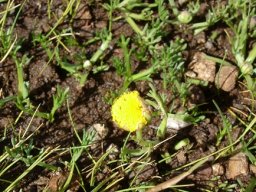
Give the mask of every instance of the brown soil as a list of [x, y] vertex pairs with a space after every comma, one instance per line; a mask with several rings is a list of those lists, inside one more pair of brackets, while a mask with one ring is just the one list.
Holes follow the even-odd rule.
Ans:
[[[18, 53], [19, 58], [25, 54], [33, 58], [24, 69], [25, 80], [29, 82], [29, 96], [34, 106], [40, 105], [38, 111], [50, 111], [52, 104], [52, 98], [58, 85], [64, 88], [69, 87], [68, 105], [77, 131], [81, 137], [83, 130], [87, 130], [95, 124], [102, 124], [107, 128], [108, 132], [96, 147], [91, 147], [89, 152], [95, 160], [99, 159], [106, 151], [110, 145], [115, 145], [119, 151], [127, 134], [116, 127], [111, 120], [110, 107], [107, 101], [108, 95], [121, 87], [123, 81], [117, 74], [111, 65], [111, 56], [121, 54], [117, 48], [108, 51], [104, 61], [111, 66], [109, 70], [95, 74], [90, 73], [85, 86], [80, 86], [78, 81], [61, 68], [54, 62], [48, 63], [49, 59], [46, 53], [38, 43], [32, 43], [32, 37], [36, 34], [47, 34], [56, 22], [53, 15], [49, 20], [47, 13], [47, 2], [36, 1], [27, 1], [17, 22], [14, 32], [18, 39], [23, 39], [22, 48]], [[204, 104], [200, 108], [205, 114], [206, 118], [196, 125], [191, 126], [178, 132], [174, 139], [170, 140], [152, 153], [151, 160], [159, 161], [163, 153], [167, 151], [173, 153], [173, 145], [178, 141], [184, 138], [189, 138], [192, 144], [192, 150], [182, 149], [169, 163], [153, 164], [145, 167], [138, 177], [138, 181], [143, 182], [151, 180], [160, 183], [181, 172], [170, 173], [176, 168], [218, 150], [221, 146], [215, 147], [216, 135], [222, 125], [222, 121], [220, 116], [212, 102], [213, 98], [217, 102], [223, 112], [231, 121], [234, 127], [232, 137], [237, 138], [241, 132], [241, 128], [235, 126], [239, 122], [226, 111], [231, 107], [245, 109], [247, 105], [244, 95], [241, 91], [245, 89], [241, 82], [237, 82], [236, 87], [230, 92], [223, 92], [219, 90], [212, 84], [206, 87], [195, 86], [192, 92], [194, 98], [203, 99]], [[8, 127], [6, 140], [1, 141], [0, 147], [3, 152], [5, 145], [10, 145], [10, 141], [14, 128], [17, 133], [29, 126], [29, 133], [33, 132], [40, 126], [35, 135], [33, 143], [36, 148], [58, 147], [65, 148], [78, 144], [76, 136], [68, 114], [67, 102], [57, 111], [54, 122], [50, 123], [44, 119], [26, 114], [22, 114], [18, 122], [13, 124], [20, 112], [13, 103], [8, 103], [0, 110], [0, 130], [2, 135], [4, 128]], [[61, 53], [69, 61], [79, 54], [89, 57], [95, 52], [100, 44], [94, 44], [83, 49], [83, 43], [94, 36], [95, 32], [107, 26], [107, 17], [106, 12], [100, 5], [101, 1], [81, 1], [81, 5], [72, 23], [64, 22], [56, 29], [60, 31], [72, 27], [78, 46], [68, 46], [69, 52], [62, 48]], [[230, 61], [234, 61], [225, 31], [229, 29], [222, 25], [218, 25], [206, 31], [195, 36], [187, 26], [173, 26], [167, 29], [166, 42], [179, 37], [184, 38], [188, 46], [187, 50], [184, 55], [187, 65], [191, 62], [194, 53], [199, 51], [214, 56], [226, 58]], [[38, 167], [30, 173], [22, 181], [17, 189], [23, 189], [23, 191], [42, 191], [47, 184], [52, 191], [57, 191], [56, 187], [67, 178], [69, 173], [64, 161], [70, 162], [71, 158], [68, 152], [59, 156], [55, 154], [45, 162], [59, 167], [58, 171], [49, 170]], [[17, 76], [15, 64], [11, 58], [7, 58], [4, 63], [0, 64], [0, 85], [2, 98], [17, 94]], [[217, 185], [214, 181], [208, 180], [213, 175], [207, 168], [212, 167], [206, 165], [203, 169], [183, 181], [182, 184], [196, 184], [188, 191], [197, 191], [201, 188]], [[90, 182], [87, 171], [92, 166], [92, 162], [85, 152], [77, 163], [87, 191], [91, 191]], [[114, 22], [113, 30], [114, 36], [113, 44], [120, 34], [132, 37], [134, 33], [126, 22]], [[119, 164], [113, 164], [103, 164], [95, 176], [97, 184], [105, 178], [113, 174], [112, 170]], [[123, 175], [123, 180], [108, 191], [128, 188], [127, 180], [131, 180], [136, 173], [136, 169], [127, 175], [120, 169], [120, 179]], [[12, 180], [27, 168], [22, 162], [0, 179]], [[144, 97], [149, 89], [147, 83], [140, 82], [131, 85], [131, 90], [138, 90]], [[155, 137], [155, 130], [150, 127], [158, 125], [160, 119], [155, 119], [144, 131], [145, 137], [151, 139]], [[53, 2], [51, 11], [57, 16], [64, 10], [65, 2], [58, 0]], [[78, 176], [75, 172], [70, 188], [71, 191], [80, 191]], [[153, 81], [159, 92], [166, 92], [162, 87], [157, 76]], [[208, 40], [212, 32], [220, 33], [214, 43]], [[16, 11], [8, 17], [7, 24], [11, 25], [14, 20]], [[220, 179], [215, 182], [226, 181], [225, 173], [219, 173]], [[253, 173], [240, 179], [246, 183]], [[118, 153], [111, 158], [107, 157], [107, 161], [118, 159]], [[204, 9], [198, 16], [200, 20], [208, 9]], [[220, 159], [219, 162], [223, 167], [226, 163], [226, 159]], [[6, 189], [7, 183], [2, 183], [0, 190]], [[222, 146], [227, 145], [228, 141], [221, 143]], [[57, 42], [53, 40], [52, 49]], [[130, 146], [136, 147], [131, 141]], [[0, 10], [5, 7], [0, 5]], [[246, 118], [242, 115], [238, 114], [242, 118]], [[169, 136], [176, 134], [171, 132]]]

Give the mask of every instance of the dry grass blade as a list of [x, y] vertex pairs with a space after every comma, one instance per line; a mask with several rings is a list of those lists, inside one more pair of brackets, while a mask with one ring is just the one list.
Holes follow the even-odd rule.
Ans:
[[154, 187], [148, 190], [147, 192], [158, 192], [171, 187], [179, 182], [191, 174], [202, 165], [207, 161], [208, 161], [208, 158], [205, 159], [197, 163], [193, 166], [187, 171], [181, 174], [166, 181], [162, 183], [157, 185]]

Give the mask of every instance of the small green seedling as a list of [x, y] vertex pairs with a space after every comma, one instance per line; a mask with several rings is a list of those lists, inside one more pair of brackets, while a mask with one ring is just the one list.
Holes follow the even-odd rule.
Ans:
[[147, 95], [153, 99], [154, 99], [154, 101], [150, 100], [146, 100], [147, 102], [157, 110], [159, 110], [160, 108], [162, 119], [162, 120], [157, 130], [157, 136], [160, 138], [164, 138], [167, 131], [167, 120], [168, 116], [166, 107], [165, 103], [166, 99], [165, 95], [159, 94], [157, 92], [155, 88], [152, 84], [149, 84], [149, 85], [151, 89]]
[[[245, 79], [246, 79], [249, 90], [253, 91], [255, 88], [255, 83], [253, 77], [252, 79], [253, 69], [253, 62], [255, 61], [256, 55], [256, 44], [253, 44], [252, 48], [247, 55], [247, 51], [248, 53], [247, 46], [248, 42], [249, 26], [250, 18], [254, 15], [256, 14], [255, 9], [251, 10], [250, 12], [250, 8], [245, 5], [244, 9], [245, 9], [242, 16], [243, 19], [237, 24], [233, 24], [233, 30], [235, 34], [233, 38], [231, 38], [231, 41], [232, 51], [236, 59], [237, 63], [236, 63]], [[254, 31], [256, 31], [255, 28]]]
[[168, 111], [166, 104], [166, 96], [163, 94], [159, 94], [156, 90], [154, 86], [150, 83], [149, 85], [151, 89], [147, 95], [151, 98], [146, 100], [147, 103], [152, 106], [155, 110], [160, 111], [161, 117], [161, 122], [157, 129], [157, 137], [160, 138], [164, 138], [168, 129], [174, 131], [179, 131], [179, 130], [187, 127], [193, 124], [195, 124], [204, 119], [204, 116], [202, 115], [197, 114], [196, 107], [185, 111], [183, 112], [173, 114], [172, 111], [172, 106]]
[[190, 145], [190, 140], [187, 138], [181, 140], [175, 144], [174, 149], [177, 151], [186, 146]]
[[[227, 118], [228, 117], [224, 116], [222, 112], [216, 102], [213, 99], [213, 102], [219, 113], [221, 117], [223, 124], [223, 126], [224, 127], [220, 128], [218, 135], [217, 133], [217, 139], [216, 146], [219, 146], [224, 137], [227, 136], [229, 141], [229, 144], [232, 145], [233, 143], [231, 135], [232, 128], [232, 124], [230, 122]], [[232, 150], [234, 149], [232, 148], [231, 148]]]
[[256, 44], [253, 44], [251, 49], [252, 50], [248, 51], [248, 40], [251, 34], [256, 34], [255, 28], [250, 28], [250, 24], [251, 18], [255, 16], [256, 12], [254, 7], [253, 9], [253, 2], [249, 1], [236, 1], [230, 0], [226, 6], [219, 3], [218, 5], [210, 10], [206, 18], [206, 22], [197, 23], [193, 24], [192, 28], [194, 29], [195, 34], [207, 29], [209, 27], [220, 21], [224, 21], [232, 30], [234, 35], [230, 36], [227, 32], [231, 45], [233, 54], [236, 60], [236, 64], [239, 68], [243, 76], [247, 82], [248, 89], [254, 92], [255, 88], [255, 81], [252, 76], [254, 72], [253, 62], [255, 61], [256, 55]]
[[[86, 82], [88, 77], [88, 76], [92, 71], [94, 75], [95, 74], [100, 72], [108, 70], [109, 66], [103, 63], [103, 57], [109, 47], [110, 49], [110, 45], [112, 38], [112, 33], [107, 31], [108, 30], [102, 30], [101, 32], [96, 34], [100, 37], [95, 39], [98, 40], [96, 41], [101, 40], [102, 42], [100, 46], [96, 52], [94, 53], [90, 59], [87, 59], [82, 63], [71, 64], [70, 62], [62, 58], [61, 57], [59, 53], [59, 49], [57, 46], [54, 50], [54, 52], [57, 62], [57, 64], [63, 69], [76, 78], [79, 82], [82, 87]], [[94, 65], [99, 62], [101, 64], [99, 65]]]
[[196, 13], [199, 11], [200, 7], [199, 0], [189, 2], [188, 7], [187, 5], [187, 10], [179, 11], [177, 7], [177, 2], [176, 4], [174, 0], [169, 0], [169, 5], [172, 10], [175, 17], [176, 15], [177, 21], [173, 22], [179, 24], [179, 23], [183, 24], [187, 24], [191, 22]]
[[21, 59], [17, 57], [17, 52], [20, 48], [20, 46], [17, 46], [14, 52], [13, 54], [12, 52], [13, 59], [16, 65], [18, 82], [17, 95], [15, 96], [8, 97], [0, 101], [0, 106], [2, 106], [8, 102], [13, 101], [14, 101], [16, 105], [20, 110], [24, 112], [32, 115], [35, 113], [36, 116], [44, 118], [49, 120], [52, 122], [54, 119], [54, 115], [57, 110], [58, 109], [62, 106], [63, 102], [67, 99], [68, 93], [68, 87], [64, 90], [57, 86], [57, 91], [56, 95], [53, 96], [53, 106], [50, 113], [41, 112], [37, 111], [30, 101], [29, 96], [29, 86], [28, 82], [24, 81], [23, 68], [26, 65], [30, 62], [31, 58], [28, 58], [25, 54]]
[[195, 23], [192, 25], [192, 29], [194, 29], [194, 33], [195, 35], [203, 31], [208, 29], [211, 25], [212, 26], [218, 22], [225, 19], [230, 19], [231, 16], [230, 16], [228, 12], [230, 8], [230, 6], [225, 6], [220, 4], [220, 2], [218, 2], [217, 6], [211, 8], [208, 12], [206, 16], [206, 21], [197, 23]]

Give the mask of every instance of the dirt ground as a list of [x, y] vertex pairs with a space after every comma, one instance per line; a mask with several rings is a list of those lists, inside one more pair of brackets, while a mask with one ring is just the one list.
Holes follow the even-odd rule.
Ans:
[[[29, 82], [29, 98], [34, 106], [40, 106], [38, 111], [49, 111], [53, 105], [52, 98], [56, 91], [57, 85], [64, 88], [69, 88], [68, 105], [76, 129], [79, 135], [83, 135], [83, 130], [87, 130], [98, 124], [104, 125], [107, 129], [106, 135], [98, 141], [96, 146], [90, 148], [89, 153], [95, 160], [100, 158], [110, 146], [115, 145], [120, 152], [124, 140], [127, 136], [127, 132], [118, 129], [111, 119], [111, 105], [107, 102], [109, 95], [121, 87], [123, 79], [118, 76], [111, 62], [111, 57], [122, 54], [116, 46], [108, 50], [104, 61], [111, 67], [107, 70], [95, 74], [90, 73], [84, 86], [80, 85], [78, 81], [54, 62], [48, 62], [49, 58], [41, 45], [33, 41], [33, 36], [40, 34], [47, 34], [56, 21], [55, 17], [48, 18], [47, 1], [26, 1], [13, 32], [22, 43], [18, 56], [26, 54], [33, 59], [24, 68], [24, 79]], [[230, 121], [233, 127], [231, 139], [236, 140], [243, 131], [238, 125], [238, 120], [228, 112], [232, 107], [245, 112], [247, 107], [251, 107], [250, 96], [247, 92], [242, 80], [238, 79], [234, 88], [230, 91], [226, 92], [219, 89], [212, 83], [205, 87], [199, 86], [192, 86], [189, 98], [199, 105], [199, 109], [204, 112], [205, 119], [178, 132], [169, 132], [167, 137], [176, 136], [151, 153], [150, 160], [156, 162], [162, 159], [161, 155], [166, 151], [172, 154], [174, 144], [184, 138], [188, 138], [192, 144], [188, 154], [188, 149], [180, 149], [170, 162], [145, 166], [143, 172], [139, 172], [138, 179], [141, 183], [155, 179], [160, 183], [182, 172], [183, 171], [172, 171], [181, 166], [200, 158], [208, 155], [228, 144], [228, 137], [216, 147], [216, 136], [223, 123], [220, 115], [212, 101], [213, 99]], [[66, 148], [78, 144], [75, 131], [70, 120], [67, 102], [58, 110], [52, 123], [40, 117], [33, 117], [28, 114], [22, 114], [15, 126], [11, 126], [21, 111], [11, 102], [2, 107], [0, 113], [0, 132], [3, 133], [5, 127], [12, 127], [7, 133], [6, 139], [0, 142], [0, 150], [3, 151], [5, 146], [9, 146], [13, 134], [12, 129], [19, 131], [25, 129], [29, 124], [29, 133], [36, 131], [33, 142], [36, 149], [57, 147]], [[83, 45], [88, 39], [92, 38], [97, 31], [107, 26], [107, 14], [101, 5], [102, 1], [90, 1], [82, 0], [77, 13], [72, 22], [62, 22], [56, 30], [72, 29], [78, 46], [68, 45], [69, 52], [62, 47], [60, 52], [66, 60], [72, 62], [77, 55], [85, 55], [89, 57], [96, 51], [100, 43], [91, 44], [85, 48]], [[188, 25], [172, 25], [166, 29], [165, 41], [170, 41], [180, 37], [184, 39], [188, 47], [184, 53], [186, 71], [188, 71], [188, 66], [192, 61], [196, 53], [200, 52], [235, 62], [226, 32], [230, 29], [221, 23], [195, 36]], [[47, 184], [52, 191], [57, 191], [59, 183], [66, 179], [69, 172], [64, 162], [69, 162], [71, 157], [69, 153], [55, 154], [46, 162], [58, 167], [58, 171], [53, 171], [38, 167], [28, 174], [21, 182], [16, 190], [29, 191], [42, 191]], [[200, 191], [205, 188], [212, 190], [221, 183], [229, 182], [229, 184], [235, 183], [237, 178], [227, 178], [229, 157], [221, 158], [214, 164], [217, 168], [210, 163], [185, 179], [180, 184], [193, 184], [188, 191]], [[7, 58], [4, 63], [0, 64], [0, 85], [2, 98], [17, 94], [17, 74], [15, 64], [11, 58]], [[77, 163], [86, 191], [92, 191], [87, 170], [91, 169], [92, 161], [87, 154], [83, 154]], [[136, 35], [125, 21], [113, 22], [113, 45], [122, 33], [128, 38]], [[104, 163], [95, 175], [96, 183], [100, 183], [104, 178], [109, 177], [113, 174], [112, 170], [118, 166], [118, 162], [112, 164]], [[127, 180], [131, 180], [136, 174], [136, 170], [127, 174], [120, 168], [119, 177], [124, 179], [107, 191], [115, 191], [129, 187]], [[15, 178], [27, 168], [23, 163], [19, 163], [16, 167], [7, 172], [2, 179], [6, 180]], [[160, 124], [160, 119], [154, 119], [144, 130], [145, 138], [155, 139], [156, 130], [151, 128]], [[139, 91], [142, 96], [146, 96], [149, 90], [148, 84], [144, 82], [132, 83], [130, 89]], [[56, 0], [52, 2], [51, 11], [57, 17], [63, 12], [65, 5], [64, 1]], [[198, 21], [203, 19], [209, 7], [214, 1], [204, 2], [197, 16]], [[75, 173], [70, 186], [70, 191], [82, 191], [79, 182], [79, 176]], [[152, 78], [158, 92], [165, 92], [171, 99], [171, 93], [163, 89], [158, 75], [156, 75]], [[239, 177], [240, 181], [246, 184], [255, 173], [251, 168], [247, 174]], [[7, 19], [7, 25], [11, 26], [14, 21], [16, 12], [14, 11]], [[219, 34], [214, 42], [209, 41], [209, 36], [214, 32]], [[106, 162], [117, 160], [118, 154], [108, 158]], [[235, 113], [242, 119], [247, 119], [242, 113]], [[3, 191], [8, 184], [5, 183], [0, 185]], [[0, 3], [0, 9], [4, 8], [5, 3]], [[136, 147], [135, 143], [131, 142], [130, 147]], [[56, 41], [52, 41], [52, 48], [56, 45]], [[177, 103], [181, 102], [177, 97]], [[219, 179], [208, 179], [214, 177]]]

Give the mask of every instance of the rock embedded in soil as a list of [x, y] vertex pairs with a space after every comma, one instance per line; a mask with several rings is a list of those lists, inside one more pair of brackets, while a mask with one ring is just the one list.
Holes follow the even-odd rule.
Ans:
[[249, 171], [249, 165], [248, 160], [245, 154], [241, 152], [233, 156], [229, 159], [228, 164], [226, 170], [226, 175], [227, 179], [234, 179], [239, 176], [244, 176], [248, 175]]
[[89, 129], [90, 133], [91, 132], [94, 130], [96, 134], [95, 133], [94, 139], [95, 143], [94, 141], [92, 145], [91, 143], [91, 149], [94, 150], [98, 148], [102, 145], [104, 144], [104, 140], [107, 136], [109, 132], [107, 126], [106, 128], [104, 124], [100, 124], [96, 123], [92, 125]]
[[214, 176], [218, 176], [223, 175], [225, 170], [224, 171], [224, 167], [219, 163], [215, 163], [217, 164], [213, 164], [212, 167], [212, 172]]
[[187, 161], [187, 159], [185, 151], [182, 150], [178, 152], [176, 158], [177, 156], [177, 159], [180, 165], [185, 164]]
[[66, 180], [68, 175], [66, 174], [68, 173], [58, 172], [60, 171], [53, 173], [48, 183], [47, 187], [47, 191], [57, 192], [64, 184]]
[[217, 74], [216, 73], [215, 82], [216, 87], [223, 90], [223, 91], [230, 92], [233, 88], [234, 90], [235, 86], [238, 76], [238, 71], [237, 67], [230, 65], [224, 65], [226, 66], [221, 66]]
[[202, 32], [198, 33], [197, 36], [196, 34], [194, 38], [195, 38], [197, 43], [200, 44], [205, 44], [206, 42], [206, 36], [204, 32]]
[[101, 139], [106, 138], [106, 137], [108, 134], [108, 130], [105, 126], [104, 124], [93, 124], [92, 127], [96, 130], [97, 134]]
[[201, 169], [195, 174], [195, 178], [198, 179], [202, 180], [206, 178], [208, 179], [212, 177], [213, 173], [212, 167], [211, 166], [207, 166], [209, 167], [206, 167], [202, 169]]
[[[209, 82], [214, 82], [216, 70], [216, 63], [210, 60], [205, 59], [205, 54], [201, 52], [197, 52], [194, 56], [188, 67], [190, 71], [189, 70], [190, 74], [186, 73], [187, 76], [201, 80]], [[192, 71], [194, 74], [194, 76], [189, 75], [191, 74]]]
[[214, 51], [217, 49], [213, 46], [215, 45], [209, 40], [205, 43], [205, 48], [209, 51]]
[[249, 169], [250, 167], [250, 172], [252, 172], [255, 177], [256, 175], [256, 166], [252, 164], [250, 164]]

